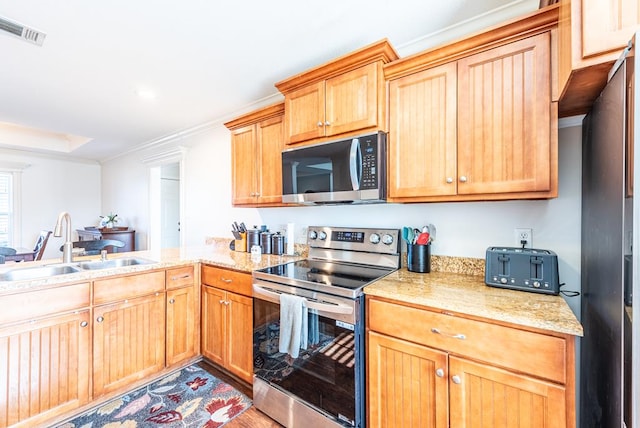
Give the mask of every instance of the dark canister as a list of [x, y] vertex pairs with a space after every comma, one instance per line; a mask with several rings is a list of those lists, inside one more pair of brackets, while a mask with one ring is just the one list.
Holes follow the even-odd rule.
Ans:
[[411, 245], [407, 245], [407, 268], [409, 271], [421, 273], [430, 273], [430, 255], [431, 245], [409, 244]]
[[260, 234], [262, 253], [265, 254], [271, 254], [272, 252], [272, 239], [273, 232], [264, 231]]
[[271, 236], [272, 245], [271, 246], [271, 253], [275, 255], [281, 255], [284, 253], [285, 243], [284, 235], [281, 235], [280, 232], [277, 232]]
[[250, 229], [248, 230], [247, 231], [247, 252], [250, 252], [252, 247], [256, 246], [260, 247], [261, 244], [260, 239], [261, 230], [259, 229]]

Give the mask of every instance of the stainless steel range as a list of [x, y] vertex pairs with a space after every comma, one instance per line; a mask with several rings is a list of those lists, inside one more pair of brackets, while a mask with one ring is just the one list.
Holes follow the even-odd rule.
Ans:
[[[309, 255], [307, 259], [283, 264], [253, 272], [254, 310], [254, 374], [253, 399], [256, 407], [287, 427], [365, 427], [364, 297], [362, 289], [368, 284], [400, 268], [400, 231], [395, 229], [348, 228], [309, 226], [308, 238]], [[290, 312], [291, 298], [302, 301], [301, 347], [281, 349], [290, 332]]]

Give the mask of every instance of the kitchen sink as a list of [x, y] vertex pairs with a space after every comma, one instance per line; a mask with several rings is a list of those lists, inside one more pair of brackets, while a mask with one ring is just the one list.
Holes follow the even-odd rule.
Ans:
[[0, 273], [0, 281], [13, 281], [28, 280], [60, 275], [80, 272], [81, 270], [78, 266], [67, 264], [63, 264], [59, 265], [54, 265], [25, 268], [12, 269], [3, 273]]
[[23, 268], [16, 268], [0, 273], [0, 281], [19, 281], [37, 279], [66, 274], [76, 273], [84, 271], [105, 269], [147, 264], [156, 263], [155, 261], [141, 258], [124, 257], [106, 260], [94, 260], [72, 263], [54, 264], [35, 267]]
[[139, 258], [115, 258], [117, 259], [101, 260], [94, 260], [77, 263], [78, 267], [83, 270], [95, 270], [113, 268], [147, 264], [156, 263], [156, 262], [151, 260]]

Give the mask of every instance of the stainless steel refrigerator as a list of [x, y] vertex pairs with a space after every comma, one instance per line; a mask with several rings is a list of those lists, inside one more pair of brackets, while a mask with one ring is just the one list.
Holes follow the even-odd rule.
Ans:
[[[637, 33], [609, 75], [609, 81], [583, 122], [582, 221], [582, 284], [581, 317], [584, 333], [580, 346], [579, 418], [581, 427], [640, 427], [640, 395], [638, 391], [640, 380], [639, 348], [640, 341], [638, 284], [640, 279], [638, 257], [640, 245], [640, 198], [634, 198], [634, 188], [640, 189], [640, 146], [636, 146], [635, 124], [639, 122], [634, 104], [638, 87], [638, 57], [635, 44], [640, 38]], [[636, 299], [632, 302], [634, 290]]]

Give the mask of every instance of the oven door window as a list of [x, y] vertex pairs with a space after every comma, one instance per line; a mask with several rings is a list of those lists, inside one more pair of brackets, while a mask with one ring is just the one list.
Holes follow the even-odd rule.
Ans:
[[356, 338], [352, 325], [321, 316], [309, 309], [309, 331], [308, 340], [309, 344], [306, 350], [301, 349], [298, 358], [293, 359], [289, 354], [278, 351], [280, 309], [278, 304], [254, 298], [254, 339], [253, 343], [254, 361], [254, 374], [289, 394], [293, 395], [344, 422], [355, 420], [355, 369], [356, 355], [355, 344]]

